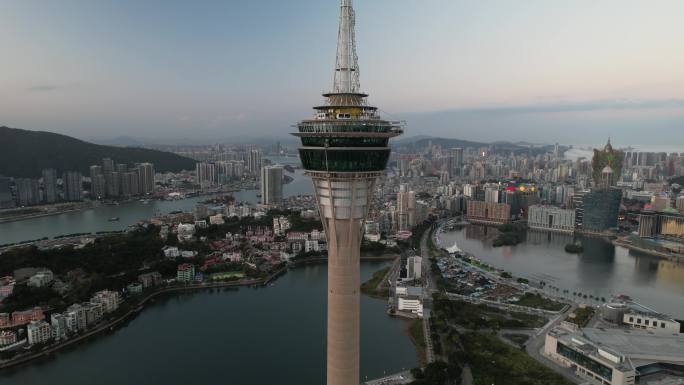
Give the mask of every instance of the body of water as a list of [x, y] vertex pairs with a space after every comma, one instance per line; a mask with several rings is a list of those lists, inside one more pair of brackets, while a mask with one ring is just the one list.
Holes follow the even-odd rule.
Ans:
[[[89, 232], [122, 230], [140, 220], [149, 219], [155, 215], [164, 214], [174, 211], [190, 211], [198, 203], [211, 198], [210, 196], [200, 196], [181, 200], [163, 201], [152, 200], [147, 203], [137, 201], [127, 202], [114, 206], [103, 205], [91, 209], [4, 223], [0, 223], [0, 244], [10, 243], [68, 234]], [[311, 179], [303, 175], [304, 170], [296, 169], [294, 173], [283, 172], [287, 175], [293, 177], [293, 181], [284, 185], [283, 192], [284, 197], [306, 194], [314, 194]], [[241, 202], [258, 203], [258, 190], [243, 190], [232, 194], [236, 200]], [[283, 164], [290, 164], [298, 162], [298, 158], [273, 158], [277, 162]], [[119, 221], [108, 221], [114, 217], [119, 217]]]
[[[259, 289], [241, 288], [237, 291], [215, 290], [168, 296], [148, 306], [124, 328], [61, 352], [52, 357], [0, 373], [0, 385], [41, 385], [45, 383], [79, 385], [162, 384], [174, 385], [219, 383], [239, 385], [257, 385], [275, 383], [282, 385], [325, 384], [325, 363], [327, 266], [322, 263], [293, 269], [275, 281], [274, 285]], [[372, 378], [418, 366], [415, 349], [408, 336], [408, 322], [386, 315], [386, 301], [361, 296], [361, 378]], [[369, 279], [373, 272], [391, 263], [368, 261], [361, 264], [362, 280]]]
[[[542, 280], [563, 290], [608, 298], [617, 294], [625, 294], [654, 309], [684, 320], [684, 262], [675, 262], [631, 251], [622, 247], [617, 247], [605, 240], [596, 238], [574, 238], [570, 235], [532, 231], [528, 231], [524, 242], [518, 245], [495, 248], [491, 246], [497, 232], [495, 228], [478, 225], [469, 225], [457, 230], [439, 234], [439, 242], [446, 248], [456, 243], [459, 248], [498, 268], [511, 272], [515, 275], [537, 281]], [[565, 252], [564, 247], [575, 240], [581, 242], [584, 247], [584, 252], [580, 254], [572, 254]]]

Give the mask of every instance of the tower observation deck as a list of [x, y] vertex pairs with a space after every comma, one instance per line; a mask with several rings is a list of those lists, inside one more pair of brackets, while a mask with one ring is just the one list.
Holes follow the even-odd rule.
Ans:
[[307, 174], [312, 177], [319, 211], [328, 241], [327, 385], [359, 385], [360, 246], [363, 225], [368, 213], [376, 178], [384, 172], [390, 155], [389, 139], [403, 133], [401, 123], [384, 120], [378, 115], [377, 108], [367, 104], [367, 94], [360, 92], [359, 72], [355, 41], [355, 16], [351, 0], [341, 0], [337, 54], [333, 90], [323, 95], [326, 101], [323, 105], [314, 107], [314, 116], [297, 124], [298, 132], [292, 134], [301, 139], [300, 158]]

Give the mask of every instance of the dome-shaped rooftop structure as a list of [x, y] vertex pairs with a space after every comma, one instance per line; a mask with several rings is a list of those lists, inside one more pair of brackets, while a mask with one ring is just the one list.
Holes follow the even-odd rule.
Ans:
[[613, 148], [610, 141], [610, 139], [609, 137], [606, 146], [605, 144], [604, 151], [609, 152], [613, 152]]

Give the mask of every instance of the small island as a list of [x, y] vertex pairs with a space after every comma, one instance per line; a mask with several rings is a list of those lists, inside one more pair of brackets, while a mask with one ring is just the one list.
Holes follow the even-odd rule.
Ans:
[[583, 246], [580, 244], [570, 243], [572, 244], [566, 244], [565, 247], [565, 251], [569, 253], [578, 254], [583, 252]]
[[493, 247], [509, 246], [513, 246], [519, 244], [522, 240], [522, 233], [514, 225], [506, 224], [498, 227], [498, 235], [493, 241]]

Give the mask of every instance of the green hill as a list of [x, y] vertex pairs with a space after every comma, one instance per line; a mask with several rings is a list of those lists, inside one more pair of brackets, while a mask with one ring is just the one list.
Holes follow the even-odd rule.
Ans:
[[395, 142], [393, 146], [412, 152], [425, 147], [429, 144], [438, 145], [445, 149], [458, 147], [463, 148], [487, 148], [491, 151], [498, 153], [508, 154], [512, 152], [519, 154], [523, 153], [532, 155], [541, 154], [552, 150], [554, 146], [546, 145], [532, 145], [521, 143], [512, 143], [503, 141], [490, 143], [479, 142], [450, 138], [422, 136], [414, 138], [408, 138]]
[[191, 159], [167, 152], [141, 148], [106, 146], [94, 144], [63, 135], [49, 132], [21, 130], [2, 126], [0, 130], [0, 175], [16, 177], [39, 177], [43, 168], [55, 168], [60, 176], [63, 171], [77, 170], [88, 176], [89, 168], [93, 164], [102, 165], [102, 158], [111, 158], [116, 163], [123, 163], [127, 164], [147, 162], [154, 163], [156, 171], [177, 171], [194, 169], [195, 161]]

